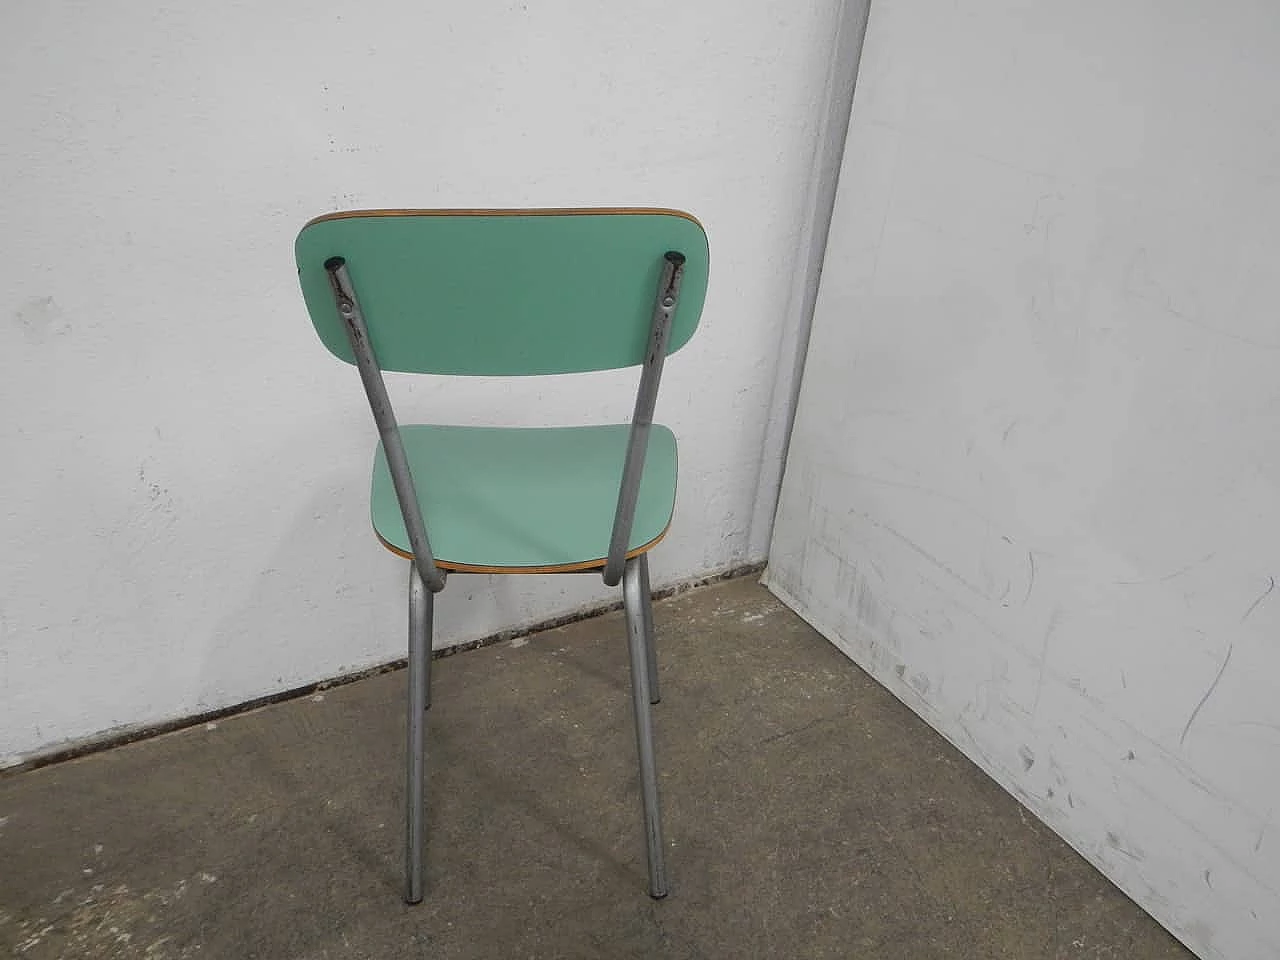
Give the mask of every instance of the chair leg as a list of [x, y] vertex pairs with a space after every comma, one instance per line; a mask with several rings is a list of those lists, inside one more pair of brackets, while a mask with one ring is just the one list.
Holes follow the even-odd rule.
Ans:
[[423, 899], [423, 869], [426, 754], [425, 745], [426, 711], [430, 705], [431, 640], [433, 625], [434, 595], [425, 587], [416, 565], [410, 561], [409, 605], [406, 806], [406, 871], [404, 900], [413, 905]]
[[649, 554], [645, 553], [636, 558], [639, 569], [647, 671], [649, 683], [649, 703], [657, 705], [661, 699], [658, 674], [658, 667], [652, 606], [652, 595], [647, 558]]
[[649, 595], [643, 587], [644, 574], [640, 557], [627, 562], [623, 576], [624, 607], [626, 616], [631, 679], [648, 860], [650, 896], [658, 900], [668, 893], [665, 867], [649, 688], [650, 672], [645, 640], [646, 628], [645, 611]]

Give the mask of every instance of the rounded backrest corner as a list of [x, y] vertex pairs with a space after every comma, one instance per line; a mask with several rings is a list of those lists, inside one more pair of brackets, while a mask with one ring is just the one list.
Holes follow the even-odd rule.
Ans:
[[709, 282], [710, 263], [709, 240], [704, 226], [696, 216], [685, 211], [673, 209], [668, 212], [691, 223], [696, 229], [696, 238], [700, 241], [693, 254], [684, 249], [677, 251], [684, 255], [684, 281], [681, 288], [679, 311], [689, 309], [692, 315], [691, 323], [678, 325], [672, 332], [668, 344], [668, 356], [678, 352], [691, 340], [700, 324]]
[[561, 210], [380, 210], [333, 213], [313, 218], [300, 229], [294, 244], [301, 289], [316, 332], [330, 353], [347, 362], [355, 362], [333, 299], [324, 262], [334, 256], [343, 257], [362, 308], [378, 365], [387, 370], [460, 375], [531, 375], [611, 369], [642, 363], [664, 255], [674, 249], [686, 256], [680, 295], [668, 342], [669, 354], [685, 346], [698, 326], [706, 294], [709, 250], [705, 228], [691, 213], [657, 208]]

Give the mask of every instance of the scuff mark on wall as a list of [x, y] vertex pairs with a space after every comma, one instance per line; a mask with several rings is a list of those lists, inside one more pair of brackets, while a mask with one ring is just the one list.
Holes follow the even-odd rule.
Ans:
[[1240, 619], [1241, 623], [1245, 622], [1264, 600], [1275, 590], [1276, 584], [1275, 576], [1269, 577], [1269, 584], [1262, 594], [1254, 601], [1244, 613]]
[[1105, 840], [1107, 847], [1123, 856], [1136, 861], [1142, 861], [1145, 856], [1141, 850], [1126, 845], [1119, 835], [1112, 831], [1107, 831], [1105, 835]]
[[1024, 772], [1029, 772], [1035, 764], [1036, 760], [1035, 753], [1025, 744], [1018, 747], [1018, 753], [1022, 766]]
[[1134, 586], [1165, 583], [1188, 574], [1198, 567], [1211, 561], [1216, 555], [1216, 551], [1212, 551], [1200, 558], [1176, 569], [1169, 573], [1153, 578], [1148, 578], [1133, 580], [1115, 580], [1116, 585], [1127, 586]]
[[1037, 715], [1045, 680], [1045, 673], [1047, 668], [1049, 647], [1052, 636], [1059, 625], [1062, 615], [1061, 608], [1055, 606], [1046, 625], [1042, 638], [1038, 660], [1038, 673], [1031, 713], [1033, 718]]
[[1228, 646], [1227, 652], [1212, 682], [1192, 711], [1183, 728], [1179, 738], [1179, 744], [1184, 745], [1187, 737], [1197, 717], [1216, 689], [1226, 671], [1234, 649], [1234, 642]]

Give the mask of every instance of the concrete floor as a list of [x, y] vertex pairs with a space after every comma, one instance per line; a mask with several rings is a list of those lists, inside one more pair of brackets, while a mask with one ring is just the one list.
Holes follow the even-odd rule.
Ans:
[[437, 661], [430, 735], [428, 900], [411, 909], [401, 901], [402, 671], [236, 717], [0, 780], [0, 955], [23, 958], [273, 958], [742, 957], [973, 958], [1154, 960], [1192, 955], [942, 739], [750, 579], [741, 579], [680, 595], [656, 607], [663, 693], [656, 720], [673, 894], [661, 903], [647, 898], [621, 613]]

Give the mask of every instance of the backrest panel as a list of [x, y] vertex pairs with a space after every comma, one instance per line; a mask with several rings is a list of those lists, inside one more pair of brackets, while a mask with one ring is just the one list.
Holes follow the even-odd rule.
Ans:
[[320, 339], [333, 354], [350, 363], [354, 360], [323, 265], [330, 257], [343, 256], [362, 307], [379, 367], [389, 371], [466, 375], [534, 375], [613, 369], [642, 363], [665, 252], [676, 249], [686, 257], [680, 297], [669, 338], [669, 353], [674, 353], [692, 337], [701, 313], [707, 284], [708, 250], [704, 231], [694, 218], [676, 210], [380, 211], [334, 214], [307, 223], [297, 238], [295, 250], [304, 299]]

